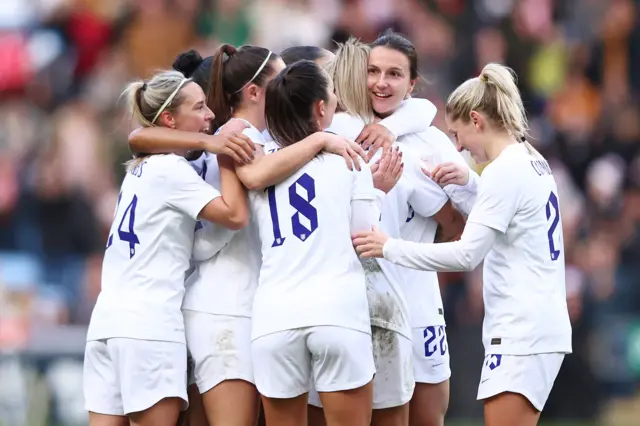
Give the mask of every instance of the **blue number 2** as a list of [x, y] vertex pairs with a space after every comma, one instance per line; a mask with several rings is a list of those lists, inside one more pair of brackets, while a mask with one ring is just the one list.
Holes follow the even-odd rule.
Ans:
[[[119, 239], [129, 243], [130, 259], [134, 257], [135, 253], [135, 245], [140, 244], [139, 239], [134, 230], [136, 209], [138, 200], [137, 196], [135, 194], [125, 210], [117, 229]], [[118, 199], [116, 210], [116, 214], [114, 218], [114, 223], [117, 218], [121, 199], [122, 197], [122, 192]], [[111, 234], [108, 239], [106, 248], [108, 249], [113, 243], [113, 234]], [[127, 231], [122, 229], [122, 228], [125, 223], [128, 215]]]
[[561, 252], [559, 248], [556, 248], [556, 244], [554, 240], [554, 234], [559, 224], [560, 220], [560, 215], [558, 199], [555, 193], [551, 192], [548, 200], [546, 204], [546, 217], [548, 221], [553, 217], [552, 222], [549, 228], [547, 233], [549, 245], [550, 252], [550, 256], [552, 261], [556, 261], [559, 257]]
[[[316, 208], [310, 204], [315, 198], [315, 182], [313, 178], [305, 173], [296, 180], [288, 189], [290, 205], [297, 211], [291, 218], [292, 230], [294, 235], [302, 241], [306, 241], [311, 234], [318, 228], [318, 217]], [[273, 227], [274, 241], [271, 247], [278, 247], [282, 245], [286, 238], [282, 236], [280, 227], [276, 201], [275, 186], [271, 186], [266, 189], [268, 197], [271, 218]], [[297, 187], [298, 185], [305, 189], [307, 193], [307, 199], [297, 193]], [[300, 216], [304, 217], [308, 220], [310, 225], [309, 229], [301, 223]]]

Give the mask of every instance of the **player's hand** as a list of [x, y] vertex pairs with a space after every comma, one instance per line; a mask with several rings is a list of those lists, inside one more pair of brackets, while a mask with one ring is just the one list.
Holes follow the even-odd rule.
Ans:
[[353, 244], [357, 252], [361, 258], [383, 258], [383, 249], [384, 245], [389, 238], [376, 227], [374, 226], [372, 231], [362, 231], [354, 234], [352, 237]]
[[452, 162], [448, 162], [437, 165], [430, 170], [423, 166], [422, 171], [435, 182], [442, 187], [452, 184], [463, 186], [467, 184], [469, 180], [469, 167], [463, 164]]
[[371, 166], [371, 170], [373, 178], [374, 187], [386, 193], [388, 193], [396, 184], [402, 175], [403, 169], [402, 152], [400, 152], [398, 147], [397, 147], [383, 153], [382, 157]]
[[372, 123], [365, 126], [359, 135], [356, 139], [356, 141], [366, 152], [368, 149], [367, 163], [374, 156], [378, 149], [382, 147], [386, 151], [390, 149], [395, 139], [395, 135], [384, 126], [378, 123]]
[[324, 151], [343, 156], [347, 164], [347, 166], [351, 171], [355, 167], [356, 170], [360, 171], [360, 163], [359, 156], [366, 161], [366, 154], [360, 145], [344, 137], [325, 132], [323, 135], [324, 141]]
[[218, 134], [214, 136], [208, 136], [205, 145], [205, 150], [218, 155], [228, 155], [236, 162], [242, 164], [247, 164], [251, 162], [253, 158], [255, 150], [255, 146], [251, 139], [245, 135], [241, 133], [244, 129], [248, 127], [248, 124], [240, 120], [236, 120], [232, 119], [223, 126]]

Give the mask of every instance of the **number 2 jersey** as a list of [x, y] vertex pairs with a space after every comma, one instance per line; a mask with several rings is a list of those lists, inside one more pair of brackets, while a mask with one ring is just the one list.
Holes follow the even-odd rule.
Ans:
[[364, 273], [351, 241], [352, 201], [367, 200], [375, 206], [376, 198], [370, 170], [365, 164], [362, 171], [349, 171], [342, 157], [331, 154], [320, 154], [296, 173], [279, 184], [262, 191], [252, 191], [249, 196], [252, 215], [257, 223], [261, 242], [262, 260], [258, 288], [254, 297], [252, 339], [283, 330], [322, 325], [343, 327], [370, 333], [370, 325]]
[[197, 217], [207, 204], [221, 194], [201, 178], [184, 158], [172, 155], [152, 155], [126, 174], [122, 186], [103, 261], [101, 290], [92, 314], [87, 337], [88, 341], [112, 338], [127, 338], [185, 343], [184, 326], [181, 306], [185, 290], [184, 281], [185, 273], [189, 266]]
[[483, 343], [487, 354], [500, 354], [523, 355], [556, 352], [571, 353], [571, 328], [566, 301], [564, 248], [557, 187], [549, 165], [543, 158], [530, 153], [525, 145], [521, 143], [508, 146], [482, 173], [477, 200], [468, 218], [468, 222], [483, 225], [499, 231], [496, 241], [485, 258], [483, 272], [483, 292], [485, 311], [483, 330]]

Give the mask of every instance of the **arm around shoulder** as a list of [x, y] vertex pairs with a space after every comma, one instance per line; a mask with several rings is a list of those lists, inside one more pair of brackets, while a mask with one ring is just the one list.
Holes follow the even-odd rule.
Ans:
[[324, 148], [325, 144], [324, 136], [323, 132], [317, 132], [294, 144], [278, 150], [268, 155], [264, 155], [257, 158], [252, 162], [248, 164], [236, 164], [236, 171], [239, 178], [246, 187], [250, 190], [261, 190], [272, 185], [279, 183], [292, 175], [315, 157]]

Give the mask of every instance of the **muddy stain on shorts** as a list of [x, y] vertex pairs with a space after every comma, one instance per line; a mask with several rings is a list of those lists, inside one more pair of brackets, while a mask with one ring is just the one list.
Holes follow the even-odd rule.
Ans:
[[235, 369], [239, 363], [235, 341], [236, 337], [233, 329], [230, 327], [222, 330], [216, 335], [214, 348], [214, 357], [220, 357], [225, 370], [231, 369]]

